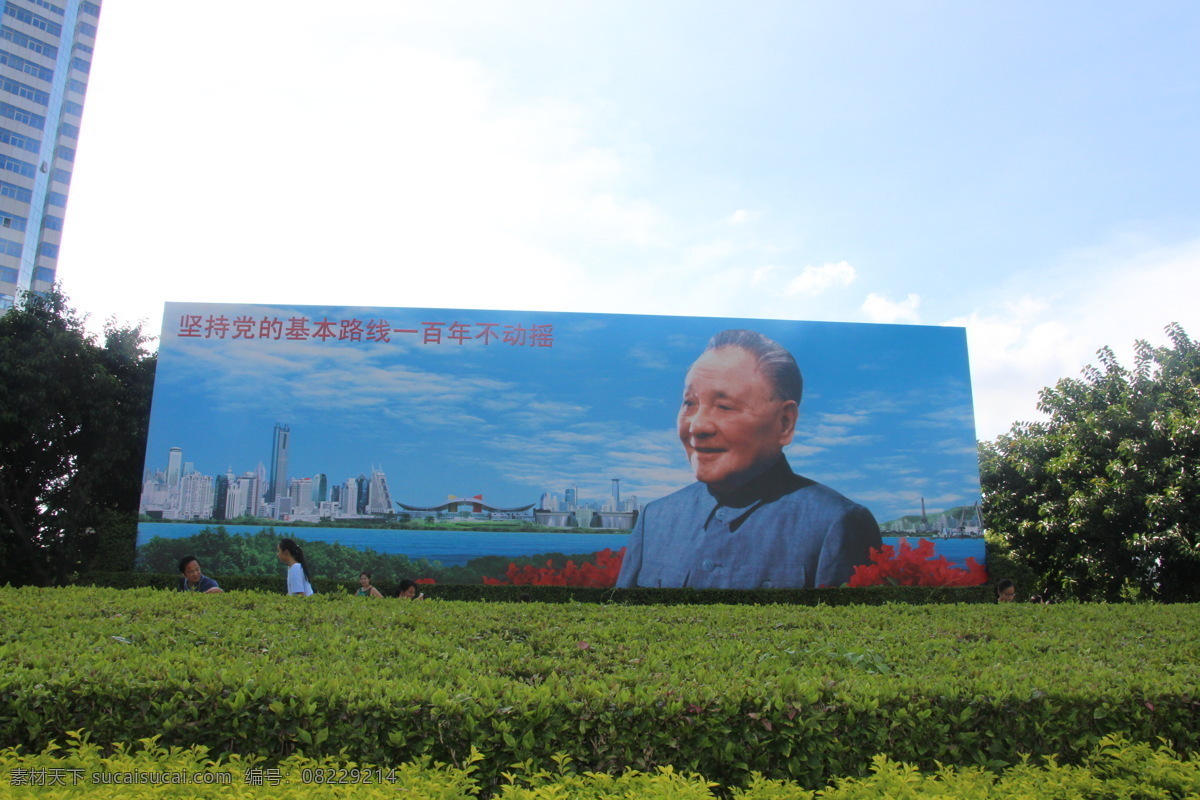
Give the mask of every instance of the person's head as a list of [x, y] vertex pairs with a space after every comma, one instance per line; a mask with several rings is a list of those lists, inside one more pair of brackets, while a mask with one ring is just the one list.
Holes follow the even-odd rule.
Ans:
[[285, 538], [280, 540], [277, 550], [277, 557], [284, 563], [289, 566], [295, 563], [303, 563], [303, 554], [301, 549], [293, 539]]
[[360, 586], [364, 589], [370, 587], [371, 583], [371, 577], [370, 573], [364, 571], [360, 573], [359, 580]]
[[719, 493], [737, 489], [767, 470], [781, 456], [783, 447], [792, 442], [802, 393], [802, 375], [793, 357], [784, 347], [755, 331], [729, 330], [716, 334], [686, 374], [682, 404], [677, 419], [678, 434], [696, 478]]
[[411, 580], [405, 579], [399, 582], [398, 598], [403, 599], [414, 599], [417, 595], [417, 585]]
[[189, 584], [197, 584], [203, 575], [198, 561], [194, 556], [188, 555], [180, 559], [179, 564], [179, 570]]
[[280, 540], [278, 545], [277, 556], [289, 568], [298, 562], [301, 566], [304, 574], [305, 580], [311, 581], [311, 577], [306, 565], [303, 552], [299, 545], [293, 540], [289, 538], [285, 538]]
[[1013, 602], [1015, 598], [1016, 590], [1014, 582], [1009, 579], [1002, 579], [995, 586], [996, 602]]

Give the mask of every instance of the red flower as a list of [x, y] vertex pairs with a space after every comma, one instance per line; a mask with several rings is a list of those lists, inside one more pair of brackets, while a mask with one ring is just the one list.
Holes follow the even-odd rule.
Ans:
[[436, 584], [436, 580], [432, 578], [419, 578], [414, 580], [414, 584], [419, 584], [432, 585]]
[[568, 560], [562, 569], [554, 568], [552, 560], [547, 560], [545, 566], [540, 568], [530, 564], [518, 568], [512, 561], [506, 571], [507, 581], [483, 576], [483, 583], [487, 585], [552, 585], [606, 588], [615, 585], [625, 552], [624, 547], [615, 553], [609, 547], [594, 554], [594, 562], [585, 562], [577, 566], [573, 560]]
[[943, 556], [934, 558], [934, 543], [922, 538], [916, 548], [910, 547], [906, 538], [902, 538], [899, 543], [899, 553], [891, 545], [882, 545], [879, 549], [872, 548], [870, 552], [870, 564], [857, 566], [849, 581], [851, 587], [883, 585], [920, 586], [968, 586], [984, 584], [987, 579], [986, 568], [970, 556], [966, 561], [966, 569], [956, 568]]

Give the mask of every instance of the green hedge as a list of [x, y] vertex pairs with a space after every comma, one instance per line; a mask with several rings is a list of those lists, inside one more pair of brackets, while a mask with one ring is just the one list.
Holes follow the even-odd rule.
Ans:
[[815, 789], [838, 777], [866, 775], [876, 754], [932, 771], [940, 764], [997, 769], [1056, 753], [1067, 763], [1080, 760], [1109, 733], [1187, 753], [1200, 744], [1200, 606], [1071, 605], [695, 606], [367, 601], [329, 593], [306, 599], [250, 591], [208, 595], [70, 587], [0, 591], [0, 744], [37, 748], [81, 728], [105, 744], [161, 734], [164, 745], [205, 745], [217, 754], [260, 755], [273, 763], [298, 751], [384, 765], [429, 758], [461, 768], [476, 750], [479, 785], [490, 791], [516, 763], [547, 769], [564, 753], [581, 772], [652, 771], [665, 764], [728, 786], [746, 785], [753, 773]]
[[[895, 586], [862, 588], [726, 590], [720, 589], [614, 589], [556, 586], [525, 586], [441, 584], [420, 586], [419, 590], [431, 598], [461, 601], [517, 602], [525, 597], [538, 602], [613, 603], [627, 605], [745, 605], [780, 604], [816, 606], [881, 605], [892, 603], [925, 604], [994, 602], [994, 593], [990, 586], [956, 588]], [[126, 589], [144, 587], [173, 590], [178, 586], [179, 574], [131, 572], [93, 572], [81, 577], [77, 585]], [[281, 576], [224, 576], [216, 578], [225, 591], [254, 590], [284, 594], [287, 580]], [[357, 581], [340, 581], [318, 578], [313, 580], [314, 590], [320, 594], [353, 594], [359, 587]], [[394, 597], [398, 590], [398, 582], [377, 580], [374, 584], [385, 597]]]
[[[0, 750], [0, 779], [9, 784], [0, 793], [12, 798], [59, 795], [45, 784], [58, 779], [73, 798], [132, 800], [163, 797], [166, 788], [172, 797], [229, 798], [297, 797], [303, 800], [354, 795], [357, 800], [402, 796], [470, 800], [483, 794], [471, 764], [457, 768], [423, 762], [381, 767], [331, 758], [313, 759], [294, 754], [270, 769], [256, 760], [237, 757], [211, 759], [203, 748], [167, 749], [148, 739], [106, 757], [97, 747], [76, 737], [67, 748], [30, 755]], [[1011, 800], [1018, 798], [1073, 800], [1080, 798], [1194, 798], [1200, 795], [1200, 762], [1195, 754], [1184, 760], [1166, 748], [1130, 743], [1118, 737], [1107, 737], [1075, 767], [1050, 761], [1022, 764], [997, 774], [977, 768], [944, 768], [924, 773], [909, 765], [881, 757], [874, 759], [868, 777], [839, 779], [821, 791], [823, 800], [890, 800], [912, 798], [951, 800]], [[699, 776], [664, 768], [648, 774], [634, 771], [613, 775], [577, 772], [570, 760], [560, 758], [549, 771], [515, 765], [491, 795], [498, 800], [594, 800], [598, 798], [641, 798], [645, 800], [711, 800], [720, 794], [738, 800], [813, 800], [815, 793], [789, 782], [753, 776], [746, 787], [720, 787]], [[132, 785], [109, 782], [126, 779], [140, 781]]]

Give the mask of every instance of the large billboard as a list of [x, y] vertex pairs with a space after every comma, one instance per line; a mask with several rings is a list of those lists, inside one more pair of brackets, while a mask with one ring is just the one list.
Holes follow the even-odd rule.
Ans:
[[148, 443], [138, 540], [140, 568], [166, 571], [185, 553], [200, 556], [208, 574], [275, 572], [273, 537], [288, 536], [303, 545], [315, 576], [349, 580], [368, 567], [384, 578], [463, 582], [748, 588], [865, 585], [880, 583], [970, 584], [984, 580], [978, 467], [965, 333], [963, 328], [715, 318], [452, 309], [324, 307], [170, 303], [165, 309]]

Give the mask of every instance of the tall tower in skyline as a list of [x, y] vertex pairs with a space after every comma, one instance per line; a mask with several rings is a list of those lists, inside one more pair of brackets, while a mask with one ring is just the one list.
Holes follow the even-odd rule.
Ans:
[[280, 497], [289, 497], [287, 472], [288, 453], [290, 442], [290, 426], [278, 423], [274, 427], [269, 486], [264, 502], [271, 503]]
[[392, 511], [392, 503], [386, 480], [386, 474], [381, 470], [373, 468], [368, 490], [368, 497], [366, 509], [367, 513], [374, 514], [388, 513]]
[[100, 0], [0, 0], [0, 191], [0, 312], [12, 306], [22, 291], [49, 291], [55, 280], [67, 196], [71, 180], [100, 9]]
[[167, 474], [167, 484], [168, 488], [178, 488], [182, 474], [181, 470], [182, 452], [181, 448], [177, 447], [173, 447], [169, 449]]

